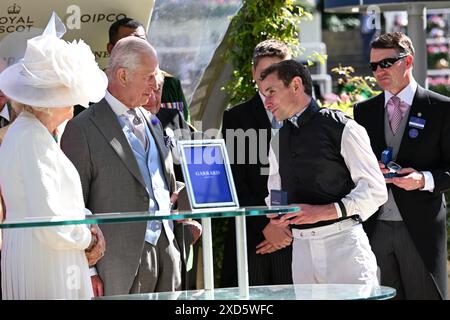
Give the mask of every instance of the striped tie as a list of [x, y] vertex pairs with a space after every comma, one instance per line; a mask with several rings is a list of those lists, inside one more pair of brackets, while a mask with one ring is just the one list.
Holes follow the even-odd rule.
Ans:
[[400, 103], [401, 99], [396, 96], [392, 96], [388, 102], [387, 104], [389, 119], [391, 129], [394, 134], [395, 136], [395, 134], [398, 129], [400, 125], [400, 123], [403, 117], [402, 111], [400, 107]]

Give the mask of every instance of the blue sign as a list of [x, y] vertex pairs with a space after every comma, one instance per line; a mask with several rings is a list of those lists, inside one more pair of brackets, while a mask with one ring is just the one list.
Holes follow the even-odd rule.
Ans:
[[218, 146], [197, 146], [185, 149], [186, 161], [187, 169], [189, 176], [195, 201], [198, 204], [227, 203], [233, 201], [232, 194], [230, 188], [221, 148]]
[[411, 116], [413, 117], [410, 117], [409, 124], [410, 127], [418, 129], [424, 129], [426, 121], [426, 120], [422, 118], [415, 117]]

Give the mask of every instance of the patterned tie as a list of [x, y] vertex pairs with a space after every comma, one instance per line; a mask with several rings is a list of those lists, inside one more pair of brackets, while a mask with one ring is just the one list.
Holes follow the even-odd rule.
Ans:
[[299, 116], [295, 115], [289, 118], [288, 119], [289, 122], [296, 127], [299, 128], [298, 121]]
[[283, 121], [277, 121], [275, 117], [273, 117], [271, 123], [273, 129], [280, 129], [283, 125]]
[[400, 105], [401, 99], [396, 96], [392, 96], [388, 102], [387, 104], [389, 119], [391, 129], [394, 134], [395, 134], [398, 128], [403, 117], [402, 111]]
[[132, 128], [135, 135], [140, 141], [144, 148], [145, 150], [147, 147], [147, 140], [145, 130], [145, 125], [144, 123], [138, 115], [135, 109], [129, 109], [127, 112], [131, 117]]

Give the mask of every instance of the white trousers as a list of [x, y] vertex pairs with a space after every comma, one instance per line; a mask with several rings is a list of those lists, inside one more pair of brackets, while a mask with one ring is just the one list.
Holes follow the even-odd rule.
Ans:
[[348, 219], [326, 226], [302, 230], [296, 229], [292, 229], [294, 238], [293, 245], [292, 270], [293, 280], [294, 284], [319, 284], [323, 283], [348, 284], [357, 284], [378, 285], [376, 257], [372, 251], [367, 236], [360, 223], [352, 219]]

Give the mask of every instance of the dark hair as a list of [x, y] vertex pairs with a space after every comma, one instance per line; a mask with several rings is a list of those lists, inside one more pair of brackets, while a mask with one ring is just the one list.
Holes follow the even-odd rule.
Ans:
[[259, 43], [254, 49], [252, 59], [254, 69], [261, 59], [265, 57], [277, 57], [283, 60], [291, 56], [290, 51], [286, 44], [279, 40], [273, 39], [269, 39]]
[[414, 56], [415, 52], [414, 47], [411, 40], [408, 36], [401, 32], [394, 32], [383, 34], [376, 38], [370, 45], [372, 49], [394, 49], [400, 54], [409, 54]]
[[113, 45], [115, 45], [118, 40], [117, 38], [120, 27], [124, 27], [133, 29], [137, 29], [140, 27], [144, 28], [143, 24], [138, 21], [131, 18], [126, 17], [116, 21], [110, 26], [109, 31], [109, 42]]
[[279, 79], [283, 81], [284, 85], [287, 87], [291, 83], [293, 78], [297, 76], [301, 78], [304, 86], [305, 92], [308, 96], [312, 96], [312, 79], [310, 74], [307, 68], [301, 63], [294, 60], [285, 60], [278, 63], [272, 65], [265, 69], [261, 74], [261, 80], [264, 80], [269, 74], [276, 73]]

